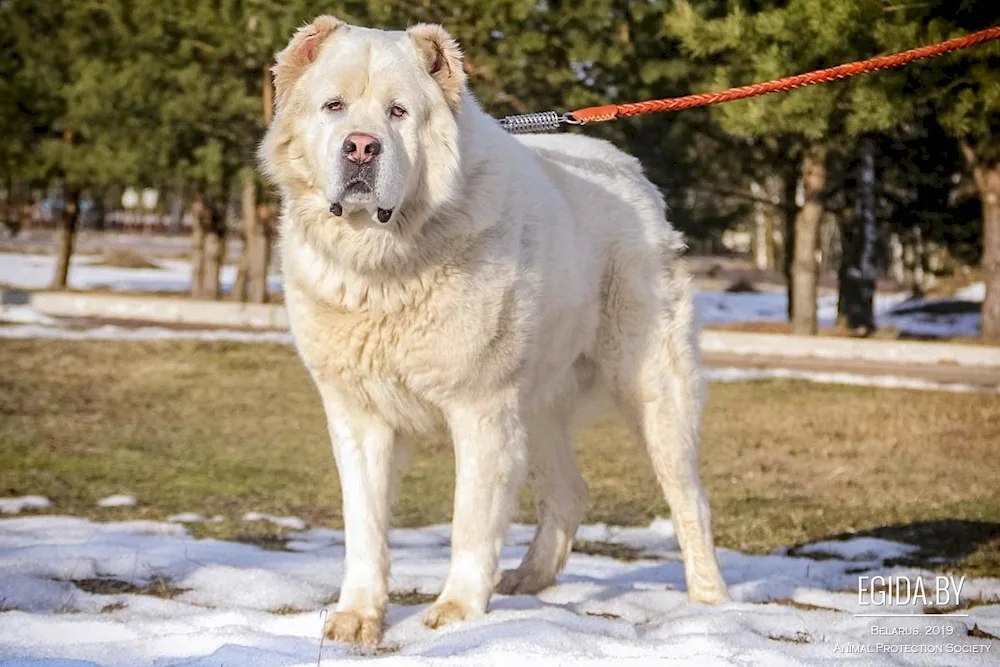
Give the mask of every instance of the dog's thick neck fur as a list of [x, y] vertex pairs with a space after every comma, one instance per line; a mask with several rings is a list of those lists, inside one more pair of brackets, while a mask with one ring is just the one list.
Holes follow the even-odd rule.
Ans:
[[[449, 132], [455, 149], [454, 164], [447, 172], [450, 183], [436, 183], [437, 197], [428, 192], [434, 186], [419, 180], [387, 227], [375, 227], [372, 223], [333, 216], [322, 189], [297, 178], [278, 182], [283, 199], [279, 233], [285, 279], [314, 298], [348, 310], [394, 311], [413, 302], [413, 294], [422, 293], [428, 282], [442, 281], [453, 267], [466, 263], [483, 238], [500, 223], [511, 198], [503, 192], [480, 192], [485, 186], [484, 171], [494, 169], [489, 159], [497, 142], [514, 141], [481, 108], [471, 92], [464, 89], [460, 105], [451, 119], [438, 120], [425, 131]], [[457, 199], [453, 193], [477, 191], [478, 196]], [[285, 151], [295, 151], [295, 137], [290, 137]], [[468, 201], [480, 203], [476, 211], [468, 210]]]

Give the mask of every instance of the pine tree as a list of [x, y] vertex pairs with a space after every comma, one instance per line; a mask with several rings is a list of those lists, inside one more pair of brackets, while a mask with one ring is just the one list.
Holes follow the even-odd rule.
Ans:
[[[884, 50], [885, 43], [907, 26], [904, 20], [884, 11], [883, 3], [873, 0], [792, 0], [786, 3], [761, 5], [747, 2], [713, 3], [678, 2], [666, 21], [670, 33], [679, 39], [689, 56], [696, 59], [702, 75], [700, 86], [704, 89], [717, 89], [780, 77], [872, 56]], [[793, 330], [797, 333], [816, 333], [817, 235], [829, 188], [827, 161], [833, 153], [847, 151], [864, 132], [893, 127], [911, 114], [910, 104], [902, 89], [900, 76], [892, 71], [876, 75], [728, 104], [713, 109], [713, 116], [725, 131], [736, 136], [780, 139], [792, 143], [799, 157], [798, 170], [805, 202], [797, 212], [794, 225], [794, 255], [789, 286]]]
[[[957, 142], [981, 205], [982, 245], [982, 268], [986, 289], [982, 310], [981, 337], [988, 340], [1000, 340], [1000, 142], [997, 138], [1000, 133], [1000, 41], [964, 50], [940, 59], [920, 70], [917, 80], [922, 97], [928, 100], [936, 112], [938, 121]], [[996, 22], [999, 15], [993, 3], [937, 3], [927, 6], [918, 6], [909, 10], [919, 22], [913, 32], [913, 40], [936, 41], [982, 29]]]

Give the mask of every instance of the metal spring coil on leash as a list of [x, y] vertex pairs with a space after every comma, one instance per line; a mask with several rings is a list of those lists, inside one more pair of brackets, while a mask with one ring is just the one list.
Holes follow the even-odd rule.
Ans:
[[561, 115], [554, 111], [545, 111], [504, 117], [498, 121], [502, 128], [513, 134], [540, 132], [552, 132], [558, 130], [562, 123], [576, 123], [568, 114]]

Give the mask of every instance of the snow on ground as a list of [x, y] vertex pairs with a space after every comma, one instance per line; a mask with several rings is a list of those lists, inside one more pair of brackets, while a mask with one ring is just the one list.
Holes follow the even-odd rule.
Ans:
[[985, 298], [985, 283], [978, 282], [956, 290], [953, 296], [949, 298], [912, 299], [900, 301], [887, 310], [878, 314], [878, 323], [882, 326], [892, 326], [910, 335], [926, 337], [941, 337], [960, 336], [975, 337], [979, 335], [980, 311], [981, 305]]
[[[190, 284], [190, 264], [186, 260], [170, 259], [157, 259], [160, 269], [135, 269], [95, 266], [101, 257], [74, 256], [68, 281], [72, 289], [102, 288], [117, 291], [136, 291], [187, 292]], [[706, 290], [695, 293], [695, 304], [701, 321], [706, 324], [721, 324], [746, 321], [783, 321], [787, 319], [787, 298], [783, 290], [740, 293]], [[906, 301], [906, 294], [878, 294], [874, 303], [878, 325], [894, 327], [907, 334], [923, 336], [977, 336], [979, 313], [940, 314], [922, 313], [894, 314], [893, 309], [902, 305], [910, 307], [942, 300]], [[0, 283], [24, 289], [39, 289], [49, 286], [54, 269], [55, 256], [0, 253]], [[52, 324], [51, 319], [24, 307], [0, 306], [0, 321], [28, 324]], [[819, 326], [833, 326], [837, 315], [837, 294], [824, 294], [817, 299]], [[954, 300], [978, 303], [984, 299], [985, 288], [983, 283], [975, 283], [956, 292]], [[235, 280], [236, 267], [229, 264], [222, 269], [220, 279], [226, 292]], [[269, 277], [269, 288], [276, 292], [282, 289], [282, 278], [276, 274]]]
[[[907, 299], [907, 295], [902, 293], [876, 295], [874, 305], [876, 324], [881, 327], [892, 327], [907, 335], [925, 337], [978, 336], [980, 315], [975, 305], [983, 302], [985, 291], [982, 282], [957, 290], [954, 299]], [[703, 324], [724, 324], [734, 322], [767, 321], [787, 321], [787, 296], [784, 291], [765, 291], [753, 293], [732, 293], [716, 291], [698, 291], [694, 297], [696, 309]], [[821, 294], [817, 300], [817, 314], [819, 327], [832, 327], [837, 321], [837, 294]], [[969, 312], [926, 312], [938, 306], [958, 302], [973, 306]]]
[[809, 544], [797, 549], [796, 553], [806, 555], [831, 555], [847, 560], [872, 560], [898, 558], [909, 555], [918, 550], [914, 546], [877, 538], [859, 537], [847, 540], [835, 541], [825, 541]]
[[97, 503], [98, 506], [107, 508], [112, 507], [124, 507], [133, 506], [137, 503], [133, 496], [125, 495], [112, 495], [101, 499]]
[[705, 376], [709, 381], [722, 382], [734, 382], [776, 378], [801, 380], [826, 384], [839, 384], [918, 390], [945, 391], [959, 393], [1000, 392], [1000, 385], [992, 387], [962, 383], [946, 383], [905, 376], [883, 375], [864, 375], [855, 373], [815, 371], [781, 368], [748, 368], [720, 367], [705, 369]]
[[27, 496], [0, 498], [0, 513], [11, 514], [17, 514], [25, 510], [39, 510], [51, 508], [53, 503], [47, 498], [42, 496], [32, 495]]
[[[249, 331], [216, 329], [194, 330], [179, 330], [156, 326], [133, 328], [107, 324], [88, 328], [70, 327], [65, 322], [38, 312], [27, 306], [0, 306], [0, 338], [54, 338], [74, 340], [97, 339], [121, 339], [142, 340], [164, 338], [219, 340], [292, 342], [290, 334], [282, 331]], [[702, 291], [695, 294], [696, 307], [703, 324], [721, 324], [746, 321], [784, 321], [786, 317], [785, 295], [779, 293], [767, 292], [748, 294]], [[879, 298], [877, 319], [880, 326], [890, 326], [910, 335], [937, 337], [960, 336], [978, 336], [979, 312], [946, 314], [918, 312], [895, 313], [890, 307], [915, 308], [930, 302], [903, 302], [899, 294]], [[829, 299], [824, 295], [819, 302], [820, 326], [832, 326], [836, 316], [836, 302], [826, 303]]]
[[111, 325], [103, 325], [91, 328], [70, 328], [63, 326], [22, 325], [0, 325], [0, 338], [11, 338], [15, 339], [34, 338], [72, 340], [150, 340], [169, 339], [250, 342], [268, 342], [291, 343], [293, 338], [290, 333], [282, 331], [257, 331], [214, 329], [175, 329], [154, 326], [134, 328]]
[[[34, 325], [0, 326], [0, 338], [36, 338], [78, 340], [158, 340], [163, 339], [228, 341], [245, 342], [274, 342], [292, 344], [291, 334], [287, 332], [263, 331], [170, 329], [162, 327], [127, 328], [110, 325], [87, 329], [73, 329]], [[816, 382], [895, 388], [965, 392], [990, 391], [1000, 389], [960, 383], [944, 383], [915, 378], [889, 375], [866, 375], [842, 372], [809, 371], [781, 368], [747, 368], [722, 367], [706, 369], [706, 376], [709, 381], [728, 382], [775, 378], [798, 379]]]
[[955, 291], [954, 298], [962, 300], [977, 302], [981, 302], [985, 300], [985, 282], [981, 281], [970, 284]]
[[[787, 295], [784, 290], [769, 290], [757, 292], [731, 292], [706, 290], [696, 292], [694, 298], [696, 310], [700, 319], [703, 324], [724, 324], [734, 322], [757, 321], [787, 321]], [[817, 318], [820, 326], [832, 326], [836, 323], [838, 298], [836, 294], [821, 294], [817, 299]], [[874, 305], [877, 316], [886, 313], [905, 299], [905, 294], [876, 294]]]
[[[85, 256], [77, 255], [72, 258], [69, 276], [69, 287], [75, 289], [106, 289], [114, 291], [140, 291], [189, 292], [191, 265], [187, 260], [157, 258], [153, 260], [160, 268], [137, 269], [102, 266], [97, 266], [103, 259], [99, 256]], [[55, 267], [55, 256], [12, 253], [0, 253], [0, 284], [26, 289], [42, 289], [48, 287], [51, 282]], [[220, 280], [224, 291], [228, 291], [235, 279], [237, 266], [225, 264], [220, 273]], [[274, 291], [281, 291], [281, 276], [271, 275], [269, 279], [269, 288]]]
[[913, 336], [935, 338], [956, 336], [975, 337], [979, 336], [980, 314], [982, 299], [975, 301], [950, 298], [941, 299], [921, 299], [902, 302], [894, 309], [881, 315], [878, 321], [881, 326], [890, 326]]
[[[427, 605], [390, 605], [382, 647], [374, 654], [319, 640], [322, 612], [336, 598], [344, 551], [342, 531], [318, 528], [293, 534], [288, 551], [263, 550], [253, 545], [192, 538], [181, 525], [148, 521], [97, 523], [73, 517], [50, 516], [0, 520], [0, 629], [0, 665], [59, 667], [129, 666], [262, 667], [331, 665], [367, 654], [388, 665], [534, 665], [739, 665], [743, 667], [817, 665], [989, 665], [1000, 660], [1000, 641], [969, 637], [971, 627], [1000, 636], [1000, 579], [967, 579], [962, 598], [999, 601], [962, 611], [969, 617], [864, 618], [874, 608], [859, 604], [858, 577], [875, 574], [922, 578], [928, 587], [935, 581], [932, 573], [885, 564], [886, 559], [908, 551], [908, 545], [871, 539], [813, 545], [824, 555], [820, 560], [777, 553], [760, 556], [720, 550], [720, 562], [736, 602], [712, 607], [687, 602], [678, 546], [670, 523], [659, 519], [647, 528], [582, 526], [580, 537], [639, 548], [641, 559], [630, 561], [573, 553], [558, 584], [536, 596], [494, 596], [486, 618], [431, 632], [419, 620]], [[438, 593], [447, 570], [450, 528], [443, 525], [390, 532], [393, 593]], [[516, 524], [501, 557], [503, 568], [514, 567], [525, 552], [534, 528]], [[155, 597], [127, 589], [121, 581], [173, 596]], [[896, 630], [925, 632], [929, 627], [939, 634], [915, 637], [888, 633]], [[880, 612], [915, 613], [920, 607], [878, 608]], [[98, 579], [119, 582], [100, 592]]]
[[19, 305], [10, 305], [0, 304], [0, 322], [5, 322], [21, 324], [31, 324], [47, 326], [51, 327], [60, 325], [58, 320], [42, 313], [29, 306]]

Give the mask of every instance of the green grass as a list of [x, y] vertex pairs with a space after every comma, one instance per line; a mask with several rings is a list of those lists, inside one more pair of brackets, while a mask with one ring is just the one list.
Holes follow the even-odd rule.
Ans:
[[[197, 525], [198, 534], [240, 539], [271, 548], [282, 548], [281, 532], [263, 522], [247, 523], [239, 519], [248, 510], [300, 516], [316, 525], [340, 527], [340, 495], [320, 403], [291, 346], [192, 341], [86, 342], [2, 340], [0, 350], [0, 496], [43, 494], [56, 503], [53, 512], [103, 519], [160, 518], [185, 510], [226, 517], [222, 522]], [[1000, 402], [995, 395], [970, 395], [811, 384], [789, 380], [713, 385], [705, 419], [701, 469], [713, 508], [718, 545], [761, 554], [779, 546], [863, 533], [907, 541], [922, 547], [912, 562], [926, 564], [941, 557], [963, 574], [1000, 576]], [[578, 459], [592, 491], [587, 520], [636, 525], [669, 513], [645, 456], [618, 424], [609, 423], [582, 433]], [[425, 441], [412, 452], [395, 511], [395, 525], [413, 526], [450, 520], [453, 466], [450, 444]], [[136, 495], [137, 507], [98, 508], [95, 501], [114, 492]], [[534, 522], [530, 497], [522, 494], [518, 520]], [[579, 547], [598, 554], [606, 547], [590, 543]]]

